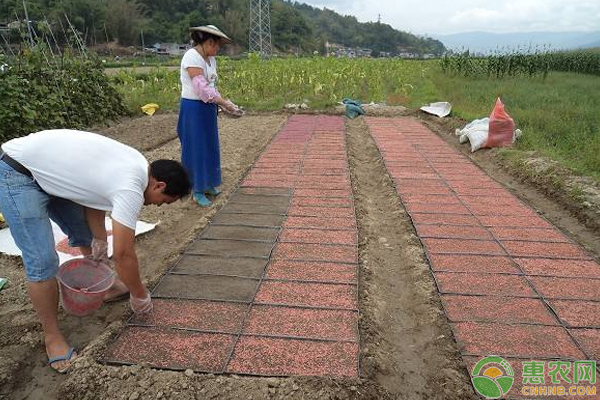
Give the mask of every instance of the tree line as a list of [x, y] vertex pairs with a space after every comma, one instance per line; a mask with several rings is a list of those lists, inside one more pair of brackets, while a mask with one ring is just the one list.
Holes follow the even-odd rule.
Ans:
[[[188, 27], [209, 24], [217, 25], [236, 42], [235, 52], [241, 52], [247, 50], [249, 26], [249, 0], [30, 0], [25, 0], [30, 21], [47, 21], [52, 29], [61, 30], [61, 21], [67, 16], [87, 44], [91, 45], [115, 41], [125, 46], [141, 46], [142, 35], [146, 45], [158, 42], [172, 42], [183, 43], [188, 41]], [[387, 52], [394, 54], [404, 52], [442, 54], [445, 50], [441, 42], [394, 29], [389, 25], [377, 22], [361, 23], [354, 17], [340, 15], [331, 10], [315, 8], [305, 4], [282, 0], [272, 0], [270, 13], [272, 41], [275, 48], [284, 53], [323, 53], [326, 41], [350, 47], [371, 48], [374, 53]], [[13, 21], [26, 19], [22, 0], [5, 0], [0, 3], [0, 23], [9, 24]]]

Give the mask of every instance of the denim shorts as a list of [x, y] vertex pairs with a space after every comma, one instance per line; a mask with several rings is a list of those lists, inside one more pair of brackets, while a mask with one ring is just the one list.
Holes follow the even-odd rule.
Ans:
[[9, 227], [15, 243], [21, 251], [27, 279], [34, 282], [43, 281], [54, 278], [58, 270], [59, 259], [55, 247], [55, 243], [50, 220], [54, 221], [69, 238], [69, 245], [73, 247], [90, 246], [93, 237], [90, 230], [85, 217], [84, 207], [68, 200], [49, 195], [43, 191], [34, 179], [16, 171], [0, 159], [0, 208]]

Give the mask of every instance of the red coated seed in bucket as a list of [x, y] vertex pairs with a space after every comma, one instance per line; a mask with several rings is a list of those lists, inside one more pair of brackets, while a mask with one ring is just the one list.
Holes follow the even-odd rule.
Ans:
[[113, 284], [115, 279], [114, 274], [110, 267], [104, 264], [82, 258], [69, 260], [61, 265], [57, 274], [63, 306], [68, 313], [78, 316], [85, 316], [95, 311], [102, 305], [105, 293]]

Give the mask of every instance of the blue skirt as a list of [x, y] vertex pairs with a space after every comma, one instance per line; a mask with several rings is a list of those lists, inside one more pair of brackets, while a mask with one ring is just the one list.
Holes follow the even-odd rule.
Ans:
[[182, 162], [189, 174], [194, 192], [204, 192], [208, 189], [221, 185], [220, 147], [219, 143], [217, 119], [217, 105], [198, 100], [182, 99], [180, 103], [180, 109], [177, 130], [181, 145], [181, 156]]

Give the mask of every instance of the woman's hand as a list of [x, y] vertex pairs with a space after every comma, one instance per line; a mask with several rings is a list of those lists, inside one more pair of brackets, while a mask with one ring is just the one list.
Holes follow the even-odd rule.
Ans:
[[227, 99], [222, 106], [227, 111], [231, 113], [235, 113], [238, 112], [239, 108], [238, 106], [234, 104], [231, 100]]

